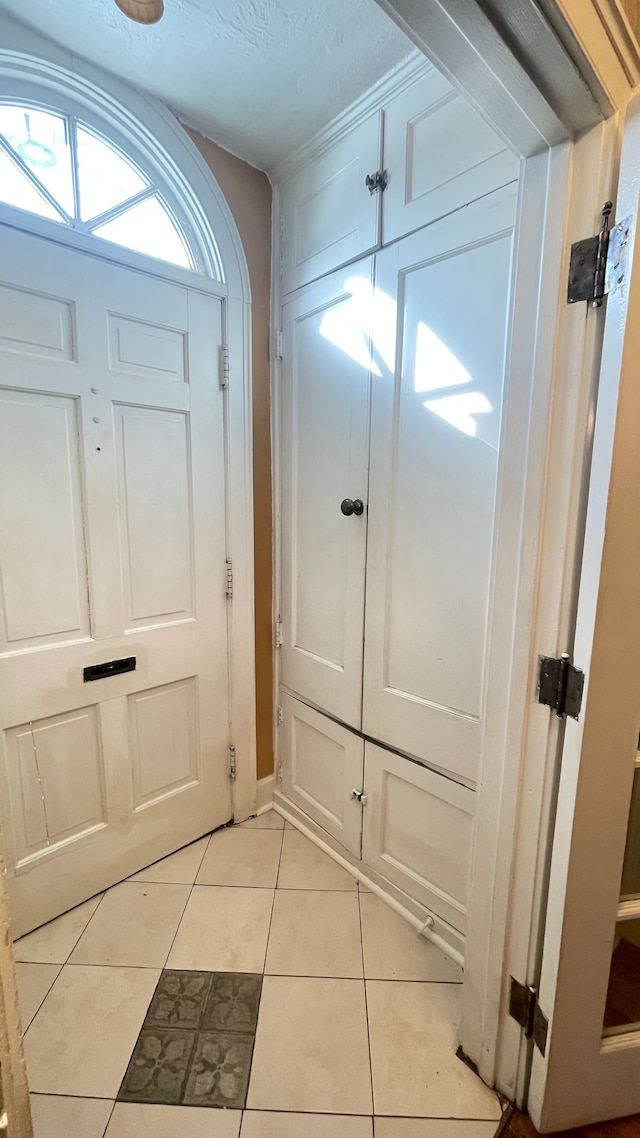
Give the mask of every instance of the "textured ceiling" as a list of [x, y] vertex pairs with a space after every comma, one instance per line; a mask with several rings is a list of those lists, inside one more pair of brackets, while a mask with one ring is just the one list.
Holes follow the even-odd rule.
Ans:
[[0, 7], [71, 51], [96, 63], [163, 100], [188, 123], [253, 164], [268, 170], [368, 89], [370, 85], [410, 54], [414, 47], [372, 0], [165, 0], [165, 15], [157, 25], [143, 27], [128, 20], [111, 0], [0, 0]]

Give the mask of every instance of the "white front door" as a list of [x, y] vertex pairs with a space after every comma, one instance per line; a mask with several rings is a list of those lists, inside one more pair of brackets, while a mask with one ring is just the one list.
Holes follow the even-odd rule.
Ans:
[[563, 747], [538, 1003], [549, 1024], [544, 1054], [534, 1046], [528, 1107], [535, 1123], [544, 1133], [640, 1112], [640, 820], [638, 807], [640, 704], [640, 446], [640, 400], [638, 396], [638, 360], [640, 356], [640, 245], [637, 234], [640, 181], [640, 96], [629, 107], [624, 131], [616, 221], [629, 219], [628, 260], [625, 283], [608, 297], [574, 649], [575, 664], [587, 673], [580, 721], [567, 720]]
[[[282, 564], [282, 683], [287, 689], [353, 727], [361, 726], [365, 559], [367, 538], [368, 438], [371, 300], [373, 261], [369, 258], [301, 290], [284, 304], [282, 388], [282, 510], [284, 518]], [[349, 514], [346, 502], [361, 503]]]
[[389, 744], [473, 786], [477, 778], [490, 659], [488, 642], [493, 600], [494, 525], [517, 187], [506, 187], [466, 207], [452, 219], [445, 219], [383, 251], [377, 258], [373, 356], [376, 368], [372, 382], [371, 444], [364, 670], [363, 730], [366, 736]]
[[116, 881], [232, 818], [228, 772], [227, 625], [225, 590], [225, 485], [223, 396], [218, 373], [223, 321], [222, 301], [212, 296], [108, 263], [37, 238], [4, 229], [0, 233], [0, 565], [2, 595], [0, 665], [4, 834], [9, 861], [14, 936], [24, 933]]

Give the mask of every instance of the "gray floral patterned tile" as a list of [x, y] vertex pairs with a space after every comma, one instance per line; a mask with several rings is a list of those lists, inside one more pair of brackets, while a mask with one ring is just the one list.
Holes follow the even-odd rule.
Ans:
[[192, 1029], [198, 1028], [211, 983], [211, 972], [164, 970], [160, 979], [142, 1028], [153, 1027], [165, 1028], [170, 1027]]
[[223, 1032], [256, 1033], [258, 1014], [263, 977], [259, 974], [227, 973], [214, 973], [201, 1027], [205, 1030]]
[[241, 1109], [245, 1105], [254, 1040], [254, 1036], [226, 1033], [201, 1032], [198, 1036], [197, 1045], [183, 1100], [186, 1105]]
[[175, 1105], [180, 1102], [196, 1036], [194, 1031], [150, 1029], [142, 1029], [120, 1088], [118, 1099], [122, 1101]]

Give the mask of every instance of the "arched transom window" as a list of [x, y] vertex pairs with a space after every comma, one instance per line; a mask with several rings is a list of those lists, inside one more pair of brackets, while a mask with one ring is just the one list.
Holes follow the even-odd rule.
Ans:
[[178, 222], [152, 179], [132, 160], [91, 126], [72, 114], [63, 114], [44, 107], [0, 102], [0, 201], [70, 228], [188, 269], [196, 269], [196, 259]]

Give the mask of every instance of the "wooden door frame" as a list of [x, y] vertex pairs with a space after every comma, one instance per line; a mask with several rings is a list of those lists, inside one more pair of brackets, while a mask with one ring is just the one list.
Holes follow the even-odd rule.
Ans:
[[[2, 221], [54, 241], [90, 251], [96, 256], [218, 296], [223, 302], [230, 367], [226, 417], [227, 521], [227, 556], [233, 559], [234, 590], [228, 613], [230, 740], [236, 747], [236, 776], [231, 788], [235, 821], [243, 821], [256, 807], [256, 746], [251, 376], [251, 293], [247, 264], [239, 232], [219, 185], [183, 127], [163, 104], [137, 92], [96, 67], [85, 63], [0, 11], [0, 91], [19, 85], [20, 92], [28, 88], [44, 102], [57, 96], [88, 108], [120, 131], [147, 154], [159, 177], [166, 179], [169, 192], [180, 201], [208, 275], [181, 270], [64, 229], [60, 225], [3, 206]], [[220, 567], [220, 587], [225, 589], [225, 571]]]
[[[505, 410], [514, 425], [505, 443], [528, 446], [526, 474], [510, 506], [504, 501], [503, 525], [521, 528], [521, 557], [513, 569], [516, 583], [511, 634], [502, 629], [503, 650], [518, 643], [517, 658], [488, 700], [508, 698], [508, 731], [498, 743], [499, 760], [479, 785], [463, 1008], [462, 1047], [487, 1082], [521, 1104], [525, 1101], [530, 1051], [507, 1011], [509, 976], [534, 984], [539, 974], [541, 933], [558, 770], [559, 722], [534, 701], [537, 654], [555, 654], [571, 646], [601, 345], [602, 313], [566, 303], [566, 275], [570, 243], [597, 231], [601, 206], [614, 191], [618, 119], [640, 78], [640, 51], [618, 0], [515, 0], [510, 7], [510, 40], [488, 16], [489, 1], [461, 0], [453, 15], [446, 0], [376, 0], [523, 159], [522, 200], [530, 204], [531, 222], [519, 235], [512, 355], [527, 374], [528, 401], [516, 400]], [[274, 459], [274, 622], [280, 612], [279, 363], [274, 336], [272, 359], [272, 439]], [[275, 179], [273, 209], [272, 319], [277, 329], [281, 313], [279, 187]], [[363, 102], [322, 131], [316, 143], [324, 147], [352, 123]], [[387, 101], [394, 87], [391, 74], [367, 97], [366, 110]], [[562, 90], [545, 87], [545, 68], [555, 71], [563, 58], [568, 81]], [[298, 154], [301, 164], [315, 153], [311, 142]], [[399, 86], [407, 84], [407, 64], [397, 70]], [[274, 661], [275, 706], [278, 692], [278, 654]], [[543, 69], [534, 79], [531, 52]], [[296, 165], [295, 155], [282, 172], [288, 174]], [[278, 724], [274, 724], [275, 751], [278, 756]]]

